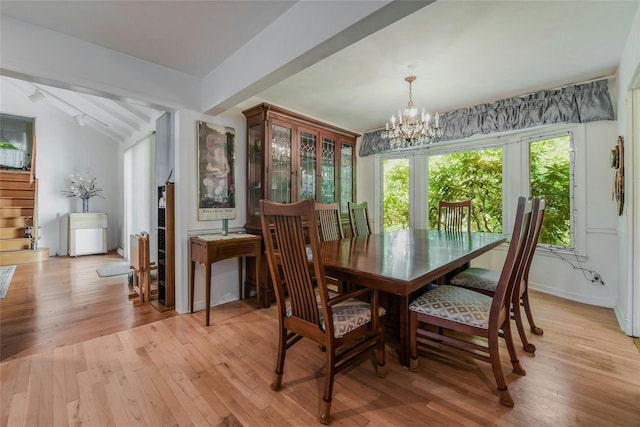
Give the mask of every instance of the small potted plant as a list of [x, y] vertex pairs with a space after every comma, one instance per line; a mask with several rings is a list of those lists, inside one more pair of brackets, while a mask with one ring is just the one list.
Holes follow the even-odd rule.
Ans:
[[70, 185], [69, 190], [64, 190], [63, 193], [67, 197], [78, 197], [82, 199], [82, 212], [87, 213], [89, 209], [88, 201], [92, 197], [97, 196], [103, 198], [100, 194], [103, 189], [96, 186], [96, 178], [88, 168], [85, 175], [77, 174], [72, 174], [70, 177]]

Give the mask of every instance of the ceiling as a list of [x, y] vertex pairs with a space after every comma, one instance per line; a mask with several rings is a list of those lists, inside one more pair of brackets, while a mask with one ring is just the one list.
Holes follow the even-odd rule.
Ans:
[[[246, 108], [265, 101], [359, 132], [383, 127], [391, 114], [408, 103], [408, 86], [403, 78], [414, 73], [413, 98], [416, 106], [442, 112], [504, 98], [601, 78], [614, 76], [639, 2], [634, 1], [437, 1], [287, 78], [241, 103], [239, 107]], [[65, 1], [3, 1], [0, 10], [2, 14], [78, 38], [201, 78], [216, 68], [295, 3], [290, 1], [166, 1], [162, 2], [124, 1], [71, 2]], [[109, 124], [113, 118], [99, 115], [100, 103], [88, 95], [75, 94], [74, 104], [86, 96], [95, 106], [94, 115]], [[116, 109], [128, 108], [119, 103]]]

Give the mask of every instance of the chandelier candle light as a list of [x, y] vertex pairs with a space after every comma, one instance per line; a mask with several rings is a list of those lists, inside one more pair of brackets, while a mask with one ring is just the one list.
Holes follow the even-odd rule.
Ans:
[[420, 117], [418, 116], [418, 112], [412, 100], [412, 82], [416, 80], [416, 76], [409, 76], [404, 79], [409, 83], [409, 102], [403, 111], [399, 110], [397, 120], [394, 114], [391, 118], [391, 125], [387, 121], [385, 130], [381, 134], [382, 138], [389, 139], [390, 149], [398, 149], [418, 147], [433, 142], [434, 138], [442, 136], [442, 130], [440, 127], [438, 112], [434, 117], [434, 122], [432, 125], [430, 116], [423, 107]]

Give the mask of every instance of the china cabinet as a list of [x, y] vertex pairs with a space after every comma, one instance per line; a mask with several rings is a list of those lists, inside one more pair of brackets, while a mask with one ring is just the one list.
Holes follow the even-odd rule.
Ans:
[[[248, 233], [261, 235], [260, 212], [259, 200], [265, 199], [281, 203], [291, 203], [311, 197], [320, 203], [338, 203], [343, 220], [343, 227], [348, 224], [348, 214], [347, 203], [356, 199], [355, 190], [355, 150], [357, 134], [331, 125], [266, 103], [262, 103], [243, 112], [247, 121], [247, 203], [246, 228]], [[250, 258], [247, 270], [247, 288], [255, 288], [255, 266]], [[268, 292], [268, 280], [262, 280], [263, 289]], [[259, 276], [265, 278], [269, 275], [265, 272]]]

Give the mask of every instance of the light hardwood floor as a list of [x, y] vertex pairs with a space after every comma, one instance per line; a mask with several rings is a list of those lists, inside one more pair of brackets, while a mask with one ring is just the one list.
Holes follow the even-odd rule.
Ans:
[[[324, 379], [323, 369], [324, 355], [315, 344], [303, 340], [288, 353], [281, 392], [270, 390], [276, 347], [276, 308], [255, 310], [252, 301], [238, 301], [211, 308], [212, 326], [204, 327], [204, 312], [176, 316], [68, 345], [50, 347], [20, 358], [11, 358], [0, 364], [0, 426], [57, 426], [61, 425], [134, 426], [186, 425], [203, 426], [315, 426]], [[534, 292], [531, 298], [538, 325], [546, 331], [543, 336], [529, 336], [538, 349], [534, 357], [517, 348], [527, 374], [524, 378], [511, 373], [506, 348], [501, 347], [508, 386], [516, 405], [509, 409], [500, 404], [489, 364], [434, 352], [421, 356], [421, 369], [417, 374], [400, 367], [393, 348], [387, 347], [388, 375], [383, 379], [377, 378], [369, 360], [336, 376], [332, 410], [333, 426], [487, 426], [640, 426], [640, 355], [631, 339], [620, 332], [612, 310], [585, 305]]]

